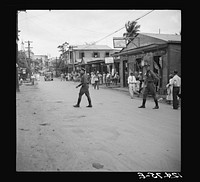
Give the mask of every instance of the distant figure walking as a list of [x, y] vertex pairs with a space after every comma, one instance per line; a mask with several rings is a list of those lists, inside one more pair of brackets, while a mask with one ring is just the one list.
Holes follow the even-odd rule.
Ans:
[[64, 81], [64, 74], [62, 72], [60, 76], [61, 76], [61, 81]]
[[107, 83], [106, 82], [106, 75], [104, 71], [103, 73], [103, 84]]
[[83, 68], [81, 68], [81, 73], [80, 71], [81, 75], [81, 83], [77, 86], [75, 87], [77, 88], [81, 86], [82, 86], [80, 90], [78, 100], [76, 105], [73, 106], [76, 107], [80, 107], [80, 105], [81, 99], [83, 94], [85, 94], [88, 100], [89, 105], [86, 107], [92, 107], [92, 106], [89, 90], [89, 82], [86, 74], [85, 73], [85, 69]]
[[119, 80], [119, 76], [117, 71], [114, 75], [114, 82], [116, 86]]
[[111, 76], [111, 74], [109, 73], [107, 73], [106, 78], [106, 86], [110, 86]]
[[98, 75], [99, 74], [98, 70], [94, 77], [94, 81], [95, 81], [94, 85], [94, 89], [98, 88], [96, 89], [99, 90], [99, 79], [100, 79]]

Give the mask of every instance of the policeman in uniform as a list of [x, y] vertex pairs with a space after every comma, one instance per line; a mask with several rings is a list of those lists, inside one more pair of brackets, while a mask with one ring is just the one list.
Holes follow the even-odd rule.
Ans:
[[150, 64], [148, 63], [146, 68], [147, 70], [144, 81], [144, 85], [143, 100], [142, 105], [138, 108], [145, 108], [146, 99], [149, 92], [151, 93], [154, 99], [155, 105], [156, 106], [152, 109], [157, 109], [159, 108], [158, 103], [156, 96], [156, 92], [155, 83], [154, 85], [155, 80], [158, 81], [159, 79], [154, 72], [150, 70]]
[[89, 92], [89, 81], [87, 75], [85, 73], [85, 69], [83, 68], [82, 67], [80, 72], [81, 76], [81, 83], [77, 86], [75, 87], [77, 88], [81, 86], [82, 86], [80, 90], [78, 100], [76, 105], [73, 106], [76, 107], [80, 107], [80, 104], [82, 96], [84, 93], [87, 97], [89, 105], [86, 107], [92, 107], [91, 100]]

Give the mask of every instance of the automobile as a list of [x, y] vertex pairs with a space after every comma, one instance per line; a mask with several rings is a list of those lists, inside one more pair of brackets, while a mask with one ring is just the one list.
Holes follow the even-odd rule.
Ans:
[[44, 80], [47, 81], [53, 81], [53, 73], [51, 72], [45, 72], [44, 76]]

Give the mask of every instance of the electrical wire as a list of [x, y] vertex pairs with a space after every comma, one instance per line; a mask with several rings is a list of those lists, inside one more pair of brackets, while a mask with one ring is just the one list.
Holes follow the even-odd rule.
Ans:
[[[97, 41], [94, 42], [95, 45], [96, 43], [101, 41], [110, 36], [116, 33], [125, 28], [124, 26], [122, 27], [121, 28], [117, 30], [102, 38]], [[135, 21], [137, 21], [142, 18], [154, 11], [155, 10], [153, 10], [149, 11], [148, 13], [146, 13], [140, 17], [134, 20]]]

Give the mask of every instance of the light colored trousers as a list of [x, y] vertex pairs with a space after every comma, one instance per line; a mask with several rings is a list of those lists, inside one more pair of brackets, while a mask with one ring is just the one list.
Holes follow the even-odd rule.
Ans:
[[132, 99], [134, 95], [134, 93], [137, 93], [135, 84], [129, 84], [129, 92]]

